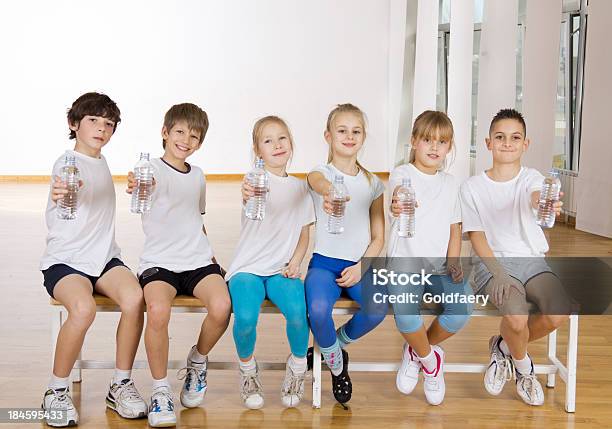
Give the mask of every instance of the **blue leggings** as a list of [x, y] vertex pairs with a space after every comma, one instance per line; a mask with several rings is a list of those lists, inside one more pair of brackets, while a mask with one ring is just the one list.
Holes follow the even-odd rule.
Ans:
[[286, 331], [292, 354], [301, 358], [306, 356], [309, 336], [309, 331], [306, 313], [303, 282], [299, 279], [286, 278], [279, 274], [271, 276], [260, 276], [244, 272], [240, 272], [230, 278], [229, 287], [234, 315], [233, 336], [239, 358], [246, 359], [253, 355], [256, 339], [256, 327], [261, 306], [266, 297], [277, 306], [286, 319]]
[[345, 268], [355, 265], [355, 262], [323, 256], [315, 253], [312, 257], [305, 281], [306, 299], [311, 330], [318, 345], [322, 348], [330, 347], [335, 343], [337, 338], [332, 317], [333, 306], [343, 293], [360, 304], [361, 308], [343, 327], [344, 332], [349, 340], [355, 340], [361, 337], [373, 329], [382, 322], [389, 304], [375, 304], [371, 302], [365, 303], [362, 294], [362, 284], [358, 283], [348, 288], [342, 288], [335, 282]]
[[[394, 303], [392, 304], [395, 315], [396, 326], [401, 333], [413, 333], [420, 329], [423, 325], [423, 321], [419, 313], [420, 302], [424, 293], [430, 293], [434, 295], [457, 293], [467, 296], [473, 295], [472, 289], [466, 280], [461, 283], [453, 283], [451, 278], [446, 275], [434, 275], [429, 278], [432, 285], [421, 285], [417, 286], [411, 285], [408, 290], [405, 286], [388, 286], [389, 294], [400, 294], [404, 292], [411, 292], [419, 295], [420, 298], [413, 303]], [[473, 304], [452, 303], [442, 304], [444, 309], [442, 314], [438, 316], [438, 322], [443, 329], [450, 333], [456, 333], [466, 324], [473, 310]]]

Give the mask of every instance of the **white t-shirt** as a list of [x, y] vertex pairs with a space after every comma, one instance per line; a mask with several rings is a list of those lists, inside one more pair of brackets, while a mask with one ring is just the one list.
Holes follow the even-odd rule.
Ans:
[[315, 237], [314, 252], [324, 256], [356, 262], [362, 257], [371, 241], [370, 222], [370, 209], [372, 202], [384, 193], [384, 184], [373, 174], [370, 184], [365, 173], [360, 170], [356, 176], [346, 175], [331, 164], [315, 167], [311, 172], [321, 172], [327, 180], [333, 182], [334, 176], [341, 175], [348, 190], [350, 199], [346, 205], [344, 220], [344, 232], [340, 234], [331, 234], [327, 232], [327, 224], [329, 215], [323, 211], [323, 197], [311, 189], [317, 221], [315, 231]]
[[459, 194], [459, 184], [455, 177], [445, 172], [440, 171], [433, 175], [426, 174], [420, 171], [412, 164], [405, 164], [393, 169], [389, 179], [389, 202], [396, 187], [401, 185], [403, 178], [410, 178], [419, 206], [415, 211], [415, 236], [410, 238], [399, 237], [397, 229], [399, 218], [392, 216], [390, 212], [391, 221], [388, 245], [387, 256], [394, 257], [420, 257], [429, 258], [437, 270], [443, 267], [447, 253], [450, 236], [450, 224], [461, 223], [461, 208]]
[[150, 267], [160, 267], [177, 273], [195, 269], [212, 264], [213, 253], [207, 237], [203, 232], [203, 222], [202, 215], [205, 211], [205, 203], [206, 185], [203, 173], [199, 167], [189, 165], [189, 172], [181, 172], [157, 157], [152, 160], [156, 185], [152, 195], [152, 206], [150, 211], [142, 215], [142, 225], [145, 236], [144, 248], [140, 260], [138, 275]]
[[280, 177], [270, 173], [269, 192], [266, 203], [265, 217], [261, 222], [247, 219], [243, 209], [241, 217], [241, 231], [240, 236], [233, 260], [226, 276], [227, 281], [235, 274], [239, 272], [245, 272], [262, 276], [268, 276], [280, 273], [292, 257], [298, 243], [303, 226], [313, 223], [315, 219], [312, 199], [309, 194], [306, 182], [291, 176]]
[[541, 228], [536, 222], [536, 212], [531, 205], [531, 193], [541, 190], [544, 176], [536, 170], [531, 168], [522, 167], [517, 176], [507, 182], [496, 182], [489, 178], [485, 172], [469, 178], [461, 187], [461, 201], [464, 232], [475, 231], [484, 231], [489, 245], [496, 257], [535, 256], [543, 256], [548, 250], [548, 244]]
[[93, 158], [70, 149], [53, 164], [52, 176], [58, 176], [65, 163], [66, 154], [74, 155], [83, 185], [78, 192], [76, 219], [70, 220], [62, 220], [57, 217], [57, 204], [51, 200], [51, 191], [49, 195], [45, 216], [48, 229], [47, 246], [40, 264], [40, 269], [44, 270], [55, 264], [65, 264], [76, 270], [95, 277], [99, 276], [106, 265], [113, 258], [120, 258], [120, 250], [115, 241], [115, 220], [116, 206], [115, 191], [111, 175], [106, 160], [102, 155], [98, 158]]

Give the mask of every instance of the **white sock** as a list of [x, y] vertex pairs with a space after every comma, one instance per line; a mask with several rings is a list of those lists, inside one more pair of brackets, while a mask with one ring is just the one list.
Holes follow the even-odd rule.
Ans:
[[532, 363], [531, 359], [527, 354], [524, 358], [519, 360], [512, 357], [513, 362], [516, 369], [520, 374], [525, 375], [530, 375], [531, 373], [532, 367]]
[[246, 373], [252, 373], [256, 372], [257, 367], [256, 366], [256, 361], [253, 356], [252, 358], [251, 356], [250, 360], [245, 362], [241, 360], [240, 359], [239, 364], [241, 372]]
[[307, 361], [306, 357], [299, 358], [292, 354], [291, 355], [288, 360], [288, 364], [294, 374], [302, 374], [306, 372], [307, 368]]
[[123, 370], [116, 368], [114, 374], [112, 382], [115, 384], [121, 384], [121, 382], [125, 379], [131, 379], [131, 376], [132, 370]]
[[505, 354], [505, 355], [510, 356], [511, 354], [510, 350], [506, 342], [502, 338], [502, 340], [499, 345], [500, 350]]
[[167, 390], [171, 390], [171, 386], [170, 385], [167, 377], [158, 380], [153, 378], [152, 391], [162, 388], [166, 388]]
[[207, 355], [201, 355], [197, 349], [197, 346], [193, 346], [189, 353], [188, 358], [188, 360], [194, 363], [201, 364], [206, 363], [207, 357]]
[[426, 373], [430, 374], [434, 373], [437, 368], [437, 359], [435, 354], [433, 348], [430, 347], [430, 352], [424, 357], [417, 356], [423, 367]]
[[58, 377], [52, 374], [52, 375], [49, 382], [48, 388], [55, 390], [62, 389], [68, 389], [69, 387], [69, 377], [61, 378], [63, 377]]

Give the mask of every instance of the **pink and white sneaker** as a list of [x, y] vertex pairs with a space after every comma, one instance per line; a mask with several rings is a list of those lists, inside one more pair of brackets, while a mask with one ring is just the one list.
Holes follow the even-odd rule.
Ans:
[[424, 378], [424, 393], [429, 404], [434, 405], [438, 405], [442, 403], [445, 395], [444, 366], [444, 352], [442, 348], [436, 345], [432, 345], [432, 350], [436, 358], [436, 366], [433, 370], [429, 371], [423, 366], [422, 366]]
[[404, 342], [401, 365], [397, 373], [396, 382], [397, 389], [402, 393], [406, 395], [411, 394], [418, 382], [420, 372], [422, 368], [421, 362], [408, 344]]

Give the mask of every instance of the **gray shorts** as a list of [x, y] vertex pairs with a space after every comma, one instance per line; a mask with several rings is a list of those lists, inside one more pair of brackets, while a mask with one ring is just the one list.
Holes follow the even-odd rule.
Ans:
[[[549, 272], [554, 273], [543, 257], [502, 257], [497, 259], [508, 275], [518, 280], [523, 286], [531, 279], [540, 274]], [[481, 292], [492, 276], [483, 261], [479, 261], [474, 268], [473, 279], [473, 288], [476, 293]]]

